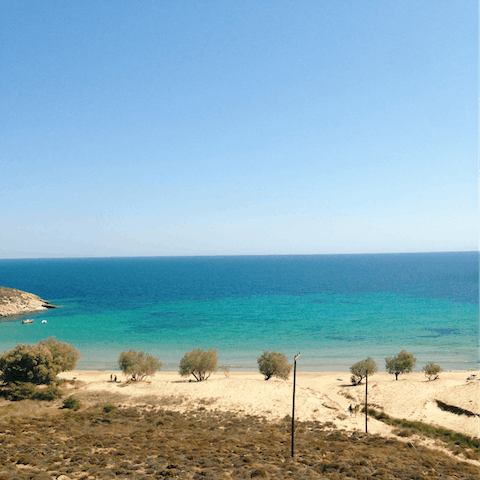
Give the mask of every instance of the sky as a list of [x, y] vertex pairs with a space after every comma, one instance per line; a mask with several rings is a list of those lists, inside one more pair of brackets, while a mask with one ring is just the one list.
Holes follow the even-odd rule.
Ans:
[[406, 252], [473, 251], [478, 250], [478, 1], [413, 0], [189, 1], [18, 1], [0, 2], [0, 258], [381, 253]]

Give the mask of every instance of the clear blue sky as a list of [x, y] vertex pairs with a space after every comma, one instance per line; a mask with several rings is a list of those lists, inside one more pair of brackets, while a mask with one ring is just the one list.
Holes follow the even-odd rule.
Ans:
[[478, 6], [475, 0], [261, 1], [40, 1], [1, 1], [0, 17], [0, 258], [120, 256], [373, 253], [477, 250], [478, 172], [477, 150], [478, 124]]

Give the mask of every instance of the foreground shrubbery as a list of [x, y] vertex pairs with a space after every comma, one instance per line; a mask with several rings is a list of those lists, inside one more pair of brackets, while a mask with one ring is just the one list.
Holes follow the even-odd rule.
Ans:
[[67, 409], [70, 409], [76, 411], [80, 409], [81, 407], [81, 402], [73, 396], [70, 396], [64, 400], [63, 403], [63, 407]]
[[254, 416], [238, 417], [233, 414], [198, 411], [182, 413], [148, 409], [118, 409], [106, 412], [102, 403], [91, 408], [38, 417], [7, 418], [0, 413], [0, 478], [52, 480], [63, 474], [70, 478], [87, 479], [128, 478], [134, 480], [148, 480], [154, 478], [207, 479], [211, 480], [260, 478], [309, 480], [355, 478], [379, 478], [420, 479], [458, 478], [478, 480], [478, 467], [458, 461], [439, 452], [416, 445], [412, 449], [405, 442], [357, 432], [349, 433], [332, 429], [333, 425], [323, 425], [317, 422], [297, 422], [295, 441], [296, 460], [290, 458], [290, 435], [291, 419], [287, 416], [283, 421], [270, 422]]
[[45, 388], [38, 388], [35, 384], [29, 383], [14, 383], [2, 389], [1, 393], [3, 397], [10, 401], [35, 400], [52, 401], [62, 397], [62, 391], [55, 385], [50, 385]]

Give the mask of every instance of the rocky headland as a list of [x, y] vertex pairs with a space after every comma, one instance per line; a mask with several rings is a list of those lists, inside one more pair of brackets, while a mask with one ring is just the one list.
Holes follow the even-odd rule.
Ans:
[[0, 318], [44, 311], [51, 308], [55, 308], [58, 306], [52, 304], [36, 295], [16, 289], [4, 287], [0, 287]]

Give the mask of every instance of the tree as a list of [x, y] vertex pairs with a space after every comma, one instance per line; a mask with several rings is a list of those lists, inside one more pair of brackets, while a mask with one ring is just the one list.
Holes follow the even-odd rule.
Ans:
[[58, 342], [52, 337], [46, 340], [42, 340], [39, 344], [31, 345], [18, 344], [14, 349], [7, 352], [0, 356], [0, 381], [6, 384], [21, 383], [29, 383], [37, 385], [44, 384], [49, 384], [54, 381], [58, 373], [75, 368], [77, 360], [81, 357], [77, 349], [66, 343]]
[[362, 379], [366, 377], [368, 370], [368, 375], [372, 375], [378, 371], [378, 367], [375, 361], [371, 357], [367, 357], [367, 358], [356, 363], [350, 367], [350, 371], [352, 374], [351, 380], [353, 384], [357, 385], [361, 383]]
[[287, 358], [284, 354], [273, 351], [272, 352], [264, 351], [264, 353], [259, 357], [257, 359], [258, 364], [260, 373], [264, 374], [265, 380], [269, 380], [272, 377], [276, 377], [287, 380], [292, 368], [292, 364], [288, 364]]
[[193, 375], [197, 381], [202, 381], [208, 379], [211, 373], [217, 371], [218, 356], [216, 349], [209, 349], [208, 352], [200, 349], [198, 349], [187, 352], [181, 360], [179, 367], [179, 372], [182, 377]]
[[394, 357], [386, 357], [386, 371], [389, 373], [394, 374], [397, 381], [399, 373], [400, 374], [412, 372], [412, 371], [416, 364], [416, 359], [414, 355], [404, 350], [402, 350], [399, 354]]
[[157, 358], [142, 351], [138, 352], [132, 349], [121, 353], [118, 360], [118, 365], [127, 378], [129, 375], [132, 381], [143, 381], [146, 377], [154, 375], [156, 371], [160, 370], [162, 363]]
[[56, 341], [54, 337], [49, 337], [48, 339], [39, 341], [39, 344], [47, 347], [50, 351], [52, 355], [54, 362], [62, 369], [59, 371], [70, 371], [75, 369], [77, 361], [81, 356], [80, 352], [75, 348], [67, 343]]
[[422, 370], [425, 374], [425, 375], [428, 379], [428, 381], [435, 380], [439, 378], [439, 375], [442, 371], [441, 367], [433, 362], [431, 362], [424, 366]]
[[225, 377], [229, 377], [230, 371], [229, 367], [225, 365], [221, 365], [220, 368], [220, 370], [224, 373]]

